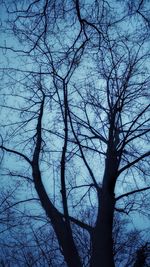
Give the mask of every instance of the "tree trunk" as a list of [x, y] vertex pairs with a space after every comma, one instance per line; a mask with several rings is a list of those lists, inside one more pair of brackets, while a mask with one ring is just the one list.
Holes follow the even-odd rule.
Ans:
[[93, 231], [92, 244], [92, 251], [91, 262], [90, 267], [114, 267], [113, 250], [113, 244], [112, 233], [113, 223], [114, 203], [114, 196], [109, 194], [108, 192], [102, 192], [102, 193], [100, 197], [100, 207], [98, 211], [98, 215], [96, 225]]
[[112, 149], [112, 145], [111, 145], [107, 152], [107, 155], [105, 165], [105, 170], [103, 179], [103, 183], [101, 191], [98, 191], [98, 211], [96, 223], [95, 227], [93, 231], [92, 244], [92, 251], [91, 262], [90, 267], [115, 267], [113, 253], [113, 240], [112, 236], [113, 224], [114, 209], [115, 205], [115, 199], [114, 190], [117, 177], [117, 175], [118, 163], [116, 154]]
[[37, 135], [36, 143], [33, 155], [32, 166], [32, 172], [34, 184], [38, 195], [41, 202], [41, 204], [50, 220], [56, 235], [60, 248], [68, 267], [82, 267], [82, 265], [78, 251], [76, 247], [76, 245], [73, 238], [72, 231], [69, 221], [63, 218], [59, 211], [57, 209], [53, 204], [49, 198], [46, 191], [42, 181], [40, 169], [39, 164], [39, 160], [42, 142], [42, 135], [41, 131], [42, 127], [42, 118], [43, 114], [44, 104], [45, 95], [43, 93], [43, 99], [41, 102], [40, 111], [37, 124], [36, 130], [36, 137]]
[[39, 197], [42, 205], [47, 215], [50, 219], [54, 230], [57, 237], [58, 242], [60, 246], [61, 251], [63, 255], [68, 267], [82, 267], [82, 264], [72, 235], [71, 227], [68, 227], [66, 222], [59, 212], [53, 205], [49, 198], [48, 197], [42, 182], [41, 179], [41, 175], [39, 170], [38, 167], [33, 167], [33, 176], [36, 190]]

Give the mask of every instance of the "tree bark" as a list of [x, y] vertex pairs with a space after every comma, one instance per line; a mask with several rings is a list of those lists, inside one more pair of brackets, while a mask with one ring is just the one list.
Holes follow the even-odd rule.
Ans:
[[113, 243], [112, 234], [113, 224], [114, 204], [114, 196], [109, 193], [104, 191], [99, 198], [100, 202], [97, 219], [96, 225], [93, 231], [92, 242], [92, 251], [91, 262], [90, 267], [114, 267], [113, 250]]
[[53, 205], [48, 197], [42, 182], [41, 177], [40, 171], [37, 166], [35, 167], [34, 165], [33, 170], [33, 176], [36, 190], [40, 199], [42, 205], [47, 215], [50, 219], [54, 230], [63, 255], [68, 267], [82, 267], [81, 261], [74, 241], [72, 235], [71, 229], [72, 228], [68, 229], [66, 222], [62, 216], [58, 211]]
[[93, 231], [92, 244], [92, 251], [91, 262], [90, 267], [115, 267], [113, 253], [113, 239], [112, 235], [113, 225], [113, 220], [115, 204], [115, 197], [114, 190], [117, 177], [118, 163], [116, 151], [112, 149], [112, 145], [111, 143], [108, 147], [106, 160], [105, 165], [105, 170], [103, 180], [102, 189], [97, 193], [98, 195], [98, 211], [96, 223], [95, 227]]
[[81, 261], [73, 238], [72, 231], [70, 224], [68, 222], [55, 207], [49, 198], [46, 191], [42, 181], [40, 169], [39, 164], [39, 160], [42, 142], [42, 135], [41, 131], [42, 127], [42, 120], [44, 105], [45, 96], [42, 90], [43, 95], [43, 99], [41, 102], [39, 115], [36, 130], [36, 143], [33, 155], [32, 164], [32, 172], [35, 188], [39, 197], [41, 204], [50, 220], [56, 235], [60, 248], [68, 267], [82, 267]]

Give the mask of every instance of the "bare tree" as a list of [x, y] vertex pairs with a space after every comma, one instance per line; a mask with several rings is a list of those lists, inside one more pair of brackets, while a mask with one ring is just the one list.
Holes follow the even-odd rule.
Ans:
[[[150, 188], [148, 184], [149, 166], [148, 157], [150, 153], [147, 147], [149, 139], [149, 116], [148, 89], [150, 82], [148, 63], [149, 54], [148, 43], [148, 11], [146, 7], [146, 1], [139, 1], [137, 7], [130, 5], [130, 1], [125, 1], [124, 5], [116, 1], [53, 1], [45, 0], [28, 2], [24, 1], [14, 1], [9, 5], [5, 0], [3, 6], [7, 16], [7, 22], [3, 21], [2, 25], [3, 39], [8, 38], [1, 44], [3, 65], [1, 69], [1, 79], [4, 85], [1, 89], [2, 104], [1, 141], [0, 147], [2, 158], [3, 176], [12, 177], [12, 185], [14, 180], [21, 181], [24, 192], [28, 187], [27, 199], [37, 198], [50, 221], [56, 236], [61, 252], [68, 267], [86, 266], [95, 267], [114, 267], [113, 236], [113, 219], [115, 210], [122, 211], [128, 213], [137, 207], [142, 209], [142, 198], [145, 193], [145, 200]], [[91, 256], [85, 260], [79, 246], [78, 231], [73, 231], [76, 227], [88, 233], [82, 235], [85, 243], [89, 243], [88, 250]], [[86, 210], [90, 218], [81, 216]], [[130, 202], [130, 196], [135, 196], [134, 201]]]

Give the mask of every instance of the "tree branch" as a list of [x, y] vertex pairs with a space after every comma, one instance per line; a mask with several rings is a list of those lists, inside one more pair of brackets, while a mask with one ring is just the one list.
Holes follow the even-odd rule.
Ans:
[[115, 198], [115, 201], [117, 201], [124, 197], [126, 197], [135, 193], [141, 192], [147, 190], [149, 190], [150, 189], [150, 185], [149, 187], [147, 187], [139, 189], [134, 190], [123, 194]]
[[32, 201], [40, 201], [40, 199], [36, 198], [29, 198], [31, 199], [21, 200], [19, 201], [10, 205], [4, 209], [1, 213], [2, 213], [11, 208], [19, 204]]
[[32, 164], [32, 163], [28, 157], [20, 152], [17, 151], [12, 149], [7, 148], [2, 145], [1, 144], [0, 149], [1, 149], [6, 151], [20, 156], [26, 160], [31, 166]]
[[148, 152], [142, 155], [138, 158], [128, 164], [122, 168], [118, 171], [118, 175], [119, 175], [125, 170], [131, 167], [138, 162], [146, 157], [150, 155], [150, 151], [148, 151]]

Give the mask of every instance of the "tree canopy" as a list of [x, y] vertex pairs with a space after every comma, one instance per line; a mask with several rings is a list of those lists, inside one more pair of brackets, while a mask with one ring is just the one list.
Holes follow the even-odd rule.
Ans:
[[[149, 145], [149, 98], [150, 70], [148, 65], [149, 57], [149, 41], [150, 13], [148, 1], [140, 0], [134, 2], [129, 0], [123, 1], [71, 0], [50, 0], [18, 1], [2, 1], [1, 31], [2, 37], [0, 45], [1, 51], [1, 84], [0, 88], [1, 100], [0, 146], [1, 160], [1, 176], [3, 195], [2, 206], [2, 229], [9, 231], [16, 226], [12, 222], [15, 211], [19, 215], [16, 222], [17, 226], [26, 224], [33, 236], [28, 245], [36, 244], [41, 253], [43, 262], [32, 261], [32, 266], [56, 266], [81, 267], [85, 266], [100, 267], [127, 266], [128, 262], [122, 256], [122, 261], [117, 260], [115, 249], [119, 241], [114, 233], [116, 216], [119, 212], [123, 222], [125, 217], [134, 212], [147, 216], [149, 211], [148, 200], [148, 194], [150, 187], [148, 182], [149, 170], [148, 156], [150, 155]], [[18, 227], [18, 246], [21, 242], [21, 232]], [[41, 240], [45, 240], [45, 246], [40, 245]], [[29, 252], [23, 252], [32, 260]], [[23, 246], [28, 247], [27, 239]], [[126, 231], [126, 223], [123, 230]], [[27, 266], [31, 266], [30, 260]], [[119, 224], [121, 228], [121, 219]]]

